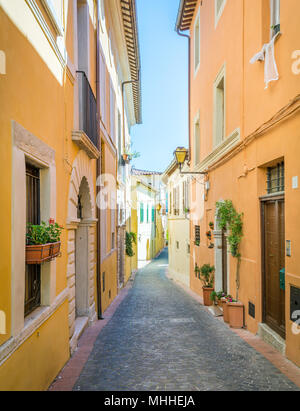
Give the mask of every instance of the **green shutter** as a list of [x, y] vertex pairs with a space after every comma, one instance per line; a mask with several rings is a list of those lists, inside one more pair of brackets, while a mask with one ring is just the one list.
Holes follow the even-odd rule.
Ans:
[[155, 209], [153, 205], [152, 207], [152, 222], [156, 221], [155, 220]]
[[143, 223], [144, 221], [144, 205], [145, 204], [141, 203], [140, 208], [140, 222]]

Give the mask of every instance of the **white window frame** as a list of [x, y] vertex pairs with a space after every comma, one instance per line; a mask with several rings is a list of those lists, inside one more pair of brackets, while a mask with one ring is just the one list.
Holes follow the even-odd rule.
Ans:
[[[199, 9], [195, 20], [194, 27], [194, 75], [196, 76], [197, 73], [199, 69], [201, 61], [201, 34], [200, 15], [200, 7]], [[198, 53], [198, 61], [196, 61], [196, 56]]]
[[217, 4], [218, 0], [215, 0], [215, 28], [216, 28], [221, 17], [223, 13], [227, 0], [223, 0], [222, 4], [218, 12], [217, 8]]
[[[64, 32], [63, 23], [62, 19], [59, 18], [56, 13], [55, 8], [53, 4], [52, 0], [41, 0], [53, 25], [58, 36], [63, 36]], [[63, 8], [63, 3], [62, 6]]]
[[[221, 144], [226, 138], [226, 64], [224, 64], [216, 78], [214, 84], [213, 88], [214, 96], [214, 108], [213, 139], [213, 146], [214, 148]], [[224, 98], [223, 113], [223, 135], [221, 140], [218, 139], [217, 131], [218, 111], [217, 103], [218, 99], [217, 92], [218, 87], [223, 78], [224, 85], [223, 98]]]

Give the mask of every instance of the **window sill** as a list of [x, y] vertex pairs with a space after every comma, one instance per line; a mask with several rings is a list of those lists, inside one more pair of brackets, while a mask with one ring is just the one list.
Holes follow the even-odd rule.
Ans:
[[59, 294], [51, 306], [42, 306], [36, 309], [25, 318], [24, 322], [24, 326], [20, 333], [16, 336], [11, 338], [5, 343], [0, 347], [0, 366], [39, 328], [40, 328], [42, 324], [50, 318], [53, 314], [67, 299], [69, 294], [69, 290], [67, 288]]

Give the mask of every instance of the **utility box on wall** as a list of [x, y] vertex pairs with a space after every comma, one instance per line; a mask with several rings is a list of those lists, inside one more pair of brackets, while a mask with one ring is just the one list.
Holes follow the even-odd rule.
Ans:
[[[290, 317], [291, 321], [296, 321], [298, 317], [299, 319], [300, 313], [300, 288], [299, 288], [292, 286], [290, 288]], [[298, 312], [298, 316], [297, 314], [296, 312]]]

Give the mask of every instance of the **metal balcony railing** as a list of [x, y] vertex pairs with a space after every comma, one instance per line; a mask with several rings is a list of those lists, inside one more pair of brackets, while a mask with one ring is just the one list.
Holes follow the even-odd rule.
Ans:
[[96, 99], [93, 92], [85, 72], [81, 71], [77, 71], [77, 76], [79, 95], [79, 124], [80, 130], [84, 131], [91, 141], [96, 147], [98, 146], [97, 129], [97, 106]]

